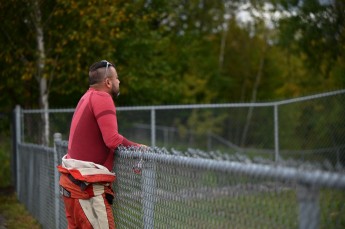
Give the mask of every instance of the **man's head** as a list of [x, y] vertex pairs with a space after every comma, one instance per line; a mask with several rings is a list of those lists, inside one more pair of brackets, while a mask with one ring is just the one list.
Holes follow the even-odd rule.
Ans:
[[89, 85], [94, 88], [98, 90], [105, 91], [112, 95], [115, 99], [119, 94], [119, 85], [120, 83], [114, 64], [105, 60], [102, 60], [91, 65], [89, 69]]

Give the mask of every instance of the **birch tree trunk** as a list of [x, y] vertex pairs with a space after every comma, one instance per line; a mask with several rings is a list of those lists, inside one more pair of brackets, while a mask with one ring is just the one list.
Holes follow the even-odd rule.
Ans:
[[[257, 74], [256, 73], [256, 78], [253, 87], [251, 101], [249, 102], [254, 103], [256, 102], [258, 88], [261, 80], [264, 67], [266, 54], [267, 44], [267, 39], [265, 39], [265, 42], [260, 60], [260, 62]], [[252, 106], [250, 106], [246, 117], [246, 121], [242, 136], [241, 141], [241, 147], [244, 147], [246, 141], [248, 130], [250, 125], [254, 107]]]
[[219, 72], [221, 72], [223, 68], [225, 52], [226, 48], [226, 44], [229, 30], [229, 25], [230, 19], [234, 17], [234, 15], [231, 9], [230, 5], [226, 4], [223, 6], [225, 7], [225, 11], [223, 17], [223, 21], [222, 25], [223, 27], [223, 31], [221, 37], [220, 48], [218, 60], [218, 66]]
[[219, 72], [221, 72], [223, 67], [225, 51], [226, 37], [227, 39], [228, 30], [228, 26], [227, 24], [225, 28], [223, 28], [223, 32], [221, 38], [220, 50], [219, 57], [219, 61], [218, 65], [219, 63], [218, 69], [219, 67]]
[[35, 29], [36, 34], [37, 50], [37, 79], [39, 83], [39, 87], [40, 93], [39, 101], [40, 107], [43, 111], [41, 115], [41, 118], [43, 125], [41, 126], [42, 130], [42, 135], [41, 144], [49, 146], [49, 134], [50, 130], [49, 123], [49, 115], [48, 111], [49, 107], [48, 94], [49, 96], [47, 78], [44, 74], [45, 62], [46, 57], [44, 43], [44, 35], [42, 21], [41, 11], [37, 0], [34, 0], [32, 5], [33, 9], [33, 18]]

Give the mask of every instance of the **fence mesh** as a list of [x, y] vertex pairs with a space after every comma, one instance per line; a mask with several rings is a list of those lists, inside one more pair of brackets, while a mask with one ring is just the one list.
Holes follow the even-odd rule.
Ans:
[[54, 171], [55, 167], [54, 160], [54, 149], [32, 144], [19, 144], [19, 151], [17, 155], [18, 164], [17, 171], [17, 176], [18, 184], [16, 188], [19, 201], [23, 203], [34, 218], [38, 219], [43, 228], [55, 228], [55, 190]]
[[[149, 148], [142, 150], [121, 148], [117, 151], [114, 170], [118, 176], [114, 186], [116, 196], [113, 208], [117, 228], [345, 228], [345, 151], [344, 90], [334, 93], [293, 100], [270, 103], [254, 104], [233, 104], [118, 108], [119, 132], [132, 140], [149, 145], [153, 144], [161, 148]], [[58, 192], [56, 165], [60, 164], [62, 156], [67, 153], [67, 141], [57, 141], [54, 148], [41, 146], [42, 134], [41, 110], [21, 110], [20, 115], [20, 128], [16, 128], [19, 143], [16, 159], [17, 193], [20, 200], [44, 228], [67, 228], [64, 207]], [[49, 110], [50, 132], [62, 132], [63, 139], [68, 139], [69, 126], [74, 109]], [[132, 167], [142, 160], [143, 166], [141, 174], [135, 174]], [[53, 136], [50, 136], [50, 146], [53, 142]]]
[[[265, 167], [255, 167], [256, 164], [233, 161], [234, 157], [229, 157], [191, 149], [186, 152], [172, 151], [161, 149], [139, 152], [128, 149], [121, 149], [118, 153], [116, 171], [118, 176], [115, 188], [117, 194], [114, 211], [116, 223], [123, 228], [261, 228], [340, 228], [345, 226], [345, 219], [343, 215], [345, 211], [345, 195], [344, 190], [329, 188], [339, 182], [340, 177], [329, 181], [328, 188], [315, 181], [322, 178], [317, 167], [302, 168], [280, 167], [276, 164]], [[141, 158], [145, 158], [141, 175], [134, 174], [132, 168]], [[306, 184], [298, 176], [303, 174], [310, 178]], [[289, 176], [291, 171], [283, 168], [290, 168], [298, 172], [293, 176]], [[307, 175], [308, 170], [313, 172]]]
[[118, 158], [117, 174], [119, 174], [116, 186], [117, 197], [115, 204], [115, 217], [117, 224], [124, 228], [144, 228], [143, 223], [148, 224], [148, 228], [268, 228], [298, 228], [298, 214], [296, 210], [297, 204], [294, 191], [295, 183], [291, 182], [279, 182], [272, 179], [252, 177], [241, 174], [234, 174], [228, 171], [221, 171], [207, 168], [207, 162], [198, 166], [190, 165], [180, 165], [169, 160], [157, 162], [151, 161], [145, 162], [141, 177], [134, 174], [131, 167], [138, 159], [132, 159], [128, 156]]
[[279, 106], [279, 130], [280, 147], [282, 152], [281, 156], [285, 158], [292, 158], [307, 161], [328, 161], [334, 165], [340, 166], [345, 164], [345, 119], [343, 115], [345, 111], [345, 94], [328, 97], [323, 97], [298, 103], [290, 103]]
[[[65, 209], [62, 198], [57, 203], [56, 209], [57, 213], [56, 216], [58, 219], [59, 224], [58, 224], [60, 229], [64, 229], [67, 228], [67, 220], [65, 216]], [[57, 141], [55, 145], [55, 151], [57, 162], [56, 160], [56, 165], [61, 165], [62, 159], [62, 158], [67, 152], [68, 146], [68, 142], [66, 141]], [[56, 172], [56, 176], [59, 178], [55, 180], [57, 180], [60, 178], [60, 174]]]
[[[287, 166], [263, 159], [267, 164], [257, 164], [245, 159], [239, 155], [227, 155], [215, 152], [205, 152], [200, 150], [190, 149], [186, 151], [168, 150], [161, 148], [136, 149], [132, 148], [121, 148], [116, 152], [115, 169], [117, 179], [113, 187], [116, 193], [115, 201], [113, 208], [117, 228], [345, 228], [345, 179], [343, 172], [333, 173], [320, 170], [318, 166], [306, 168], [302, 166], [298, 167]], [[20, 171], [18, 175], [20, 183], [18, 193], [20, 201], [24, 203], [35, 218], [37, 218], [44, 228], [67, 228], [63, 202], [59, 195], [55, 195], [56, 191], [54, 184], [58, 179], [56, 171], [56, 164], [61, 163], [61, 157], [67, 152], [67, 141], [58, 141], [55, 149], [29, 144], [21, 144], [19, 153]], [[141, 174], [133, 173], [133, 167], [142, 161], [142, 169]], [[54, 157], [58, 159], [54, 163]]]

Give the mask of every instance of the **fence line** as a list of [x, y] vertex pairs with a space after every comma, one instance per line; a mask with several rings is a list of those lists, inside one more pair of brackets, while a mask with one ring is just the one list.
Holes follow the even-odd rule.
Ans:
[[[329, 172], [311, 168], [307, 170], [296, 167], [287, 167], [274, 162], [270, 165], [259, 164], [229, 160], [227, 156], [192, 149], [184, 153], [174, 150], [168, 150], [156, 147], [147, 149], [127, 148], [119, 148], [116, 153], [116, 161], [114, 169], [117, 175], [117, 180], [113, 187], [116, 193], [115, 202], [113, 206], [117, 228], [251, 228], [255, 227], [268, 228], [340, 228], [345, 225], [345, 220], [343, 216], [345, 212], [345, 198], [343, 194], [345, 189], [345, 178], [342, 172]], [[66, 228], [66, 221], [64, 213], [64, 207], [59, 195], [57, 181], [59, 175], [56, 171], [56, 165], [61, 163], [61, 158], [67, 151], [67, 141], [60, 141], [59, 135], [55, 135], [56, 139], [54, 148], [45, 147], [33, 144], [19, 143], [17, 157], [20, 162], [17, 179], [20, 184], [17, 191], [20, 201], [25, 204], [30, 213], [42, 224], [43, 228]], [[133, 174], [132, 166], [142, 159], [143, 161], [142, 175]], [[332, 221], [327, 220], [331, 215]]]
[[[122, 107], [117, 107], [117, 111], [130, 111], [147, 110], [151, 111], [152, 110], [162, 110], [185, 109], [189, 109], [212, 108], [226, 108], [249, 107], [273, 107], [277, 105], [282, 105], [299, 102], [326, 97], [343, 94], [345, 93], [345, 89], [335, 91], [313, 95], [290, 99], [280, 101], [270, 102], [243, 103], [235, 103], [203, 104], [199, 104], [177, 105], [162, 105], [144, 106]], [[64, 109], [47, 109], [46, 111], [49, 113], [59, 113], [74, 112], [74, 108], [66, 108]], [[42, 113], [42, 109], [36, 109], [24, 110], [23, 108], [22, 112], [27, 114], [38, 113]]]
[[[263, 150], [267, 156], [276, 161], [291, 157], [290, 151], [297, 152], [293, 157], [299, 157], [307, 161], [311, 157], [302, 152], [315, 152], [315, 157], [329, 160], [331, 164], [345, 165], [344, 149], [340, 146], [345, 144], [345, 119], [342, 115], [345, 111], [344, 101], [345, 89], [336, 91], [275, 102], [253, 103], [209, 104], [176, 105], [156, 106], [117, 107], [119, 124], [119, 131], [127, 137], [151, 146], [167, 147], [200, 148], [208, 151], [217, 150], [227, 150], [251, 153], [259, 153]], [[48, 112], [51, 120], [50, 127], [52, 131], [62, 133], [64, 138], [68, 138], [69, 126], [74, 109], [25, 110], [17, 106], [15, 113], [19, 129], [17, 130], [23, 142], [40, 144], [42, 137], [43, 130], [40, 130], [41, 116], [42, 112]], [[250, 107], [254, 108], [252, 116], [249, 120], [245, 118]], [[323, 154], [318, 154], [321, 149], [330, 149]], [[51, 143], [53, 139], [51, 134]], [[246, 130], [246, 134], [242, 133]]]
[[184, 157], [167, 154], [158, 154], [149, 151], [145, 153], [135, 149], [129, 150], [125, 148], [120, 148], [120, 154], [132, 158], [141, 158], [147, 161], [153, 161], [157, 163], [166, 162], [175, 166], [180, 166], [202, 167], [209, 170], [221, 172], [228, 172], [246, 174], [244, 175], [279, 179], [286, 181], [292, 181], [312, 186], [315, 185], [330, 188], [345, 189], [345, 176], [343, 176], [338, 173], [316, 170], [312, 171], [305, 171], [305, 170], [278, 165], [274, 166], [270, 165], [252, 164], [248, 164], [230, 161], [224, 161], [201, 158], [194, 158]]
[[[121, 148], [116, 154], [116, 165], [117, 181], [114, 186], [116, 193], [114, 209], [117, 228], [229, 228], [229, 224], [234, 228], [345, 228], [345, 183], [344, 179], [345, 151], [345, 109], [344, 102], [345, 90], [332, 92], [282, 101], [266, 103], [214, 104], [134, 107], [117, 107], [121, 132], [127, 137], [152, 146], [161, 145], [164, 141], [164, 148], [153, 147], [144, 152]], [[67, 151], [68, 142], [59, 140], [68, 137], [68, 130], [62, 131], [62, 135], [54, 135], [55, 147], [44, 147], [35, 142], [36, 135], [39, 131], [41, 112], [49, 112], [52, 129], [56, 132], [62, 127], [68, 129], [73, 109], [25, 110], [17, 106], [14, 112], [14, 143], [13, 166], [17, 195], [44, 228], [67, 228], [63, 205], [58, 192], [58, 174], [56, 166]], [[254, 107], [253, 117], [249, 126], [248, 139], [243, 146], [238, 136], [242, 136], [241, 129], [246, 123], [247, 107]], [[132, 168], [141, 157], [144, 161], [142, 176], [133, 174]]]

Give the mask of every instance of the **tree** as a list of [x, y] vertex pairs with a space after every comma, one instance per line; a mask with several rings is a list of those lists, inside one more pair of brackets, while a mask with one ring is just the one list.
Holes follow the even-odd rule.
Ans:
[[120, 50], [118, 62], [122, 67], [120, 77], [124, 80], [120, 83], [127, 86], [120, 91], [126, 96], [125, 104], [154, 104], [181, 103], [210, 102], [214, 93], [207, 88], [207, 83], [219, 72], [213, 67], [216, 53], [214, 48], [215, 34], [213, 30], [218, 27], [220, 20], [214, 20], [215, 16], [220, 17], [219, 13], [223, 11], [221, 2], [179, 1], [135, 1], [131, 2], [125, 1], [120, 4], [120, 8], [124, 10], [124, 15], [135, 15], [135, 17], [129, 16], [127, 21], [123, 21], [119, 26], [127, 31], [116, 41]]
[[[26, 79], [26, 78], [30, 79], [34, 76], [39, 85], [39, 89], [40, 99], [39, 103], [41, 108], [45, 110], [45, 112], [42, 116], [43, 125], [42, 144], [46, 145], [49, 144], [49, 117], [47, 112], [48, 106], [49, 108], [48, 97], [47, 79], [44, 72], [46, 57], [44, 36], [41, 10], [38, 1], [25, 2], [20, 2], [23, 9], [18, 10], [20, 20], [14, 19], [10, 20], [6, 23], [3, 24], [2, 30], [4, 37], [2, 38], [11, 44], [11, 48], [19, 50], [14, 58], [18, 58], [27, 69], [22, 70], [22, 78]], [[12, 26], [17, 26], [24, 29], [27, 33], [27, 35], [23, 37], [17, 36], [10, 34], [8, 28], [5, 26]], [[9, 7], [13, 7], [16, 11], [20, 6], [11, 1], [7, 3], [2, 3], [0, 7], [7, 12], [12, 12]], [[6, 56], [5, 62], [12, 64], [13, 59], [9, 58], [5, 52], [1, 54]], [[15, 40], [19, 40], [19, 45], [26, 45], [28, 49], [22, 47], [18, 47]], [[35, 48], [31, 49], [33, 40], [36, 40]], [[15, 60], [18, 68], [20, 65], [19, 61]], [[30, 39], [32, 43], [30, 45]]]
[[[100, 57], [109, 58], [115, 49], [109, 45], [117, 34], [115, 24], [108, 24], [107, 21], [116, 21], [120, 18], [114, 15], [115, 9], [104, 1], [97, 7], [90, 7], [90, 2], [66, 1], [33, 1], [9, 1], [0, 3], [0, 7], [3, 12], [1, 30], [2, 49], [0, 65], [7, 69], [2, 74], [2, 78], [6, 78], [6, 91], [16, 98], [21, 96], [21, 92], [31, 95], [32, 101], [22, 97], [16, 101], [26, 107], [39, 107], [45, 111], [42, 117], [42, 124], [44, 134], [41, 143], [45, 145], [49, 145], [49, 118], [47, 110], [49, 106], [49, 93], [59, 91], [57, 95], [70, 94], [74, 91], [84, 91], [87, 86], [87, 66], [93, 61], [97, 61]], [[93, 29], [92, 25], [97, 25], [97, 30]], [[8, 99], [3, 95], [2, 101]], [[105, 17], [98, 21], [104, 13]], [[108, 36], [113, 39], [103, 39]], [[22, 84], [26, 82], [29, 88]], [[10, 28], [18, 28], [16, 31]], [[84, 83], [85, 87], [79, 87]], [[14, 106], [10, 102], [9, 107]], [[81, 18], [84, 14], [88, 15]]]
[[339, 79], [338, 75], [345, 72], [344, 63], [345, 48], [344, 50], [345, 38], [344, 34], [345, 28], [345, 2], [336, 0], [327, 2], [318, 0], [298, 1], [287, 1], [279, 1], [277, 6], [282, 8], [289, 13], [287, 17], [282, 18], [279, 22], [279, 28], [280, 34], [279, 39], [279, 43], [290, 55], [294, 55], [300, 58], [303, 62], [308, 72], [299, 86], [303, 88], [304, 93], [316, 91], [320, 91], [326, 88], [330, 88], [338, 87], [340, 82], [344, 85]]

